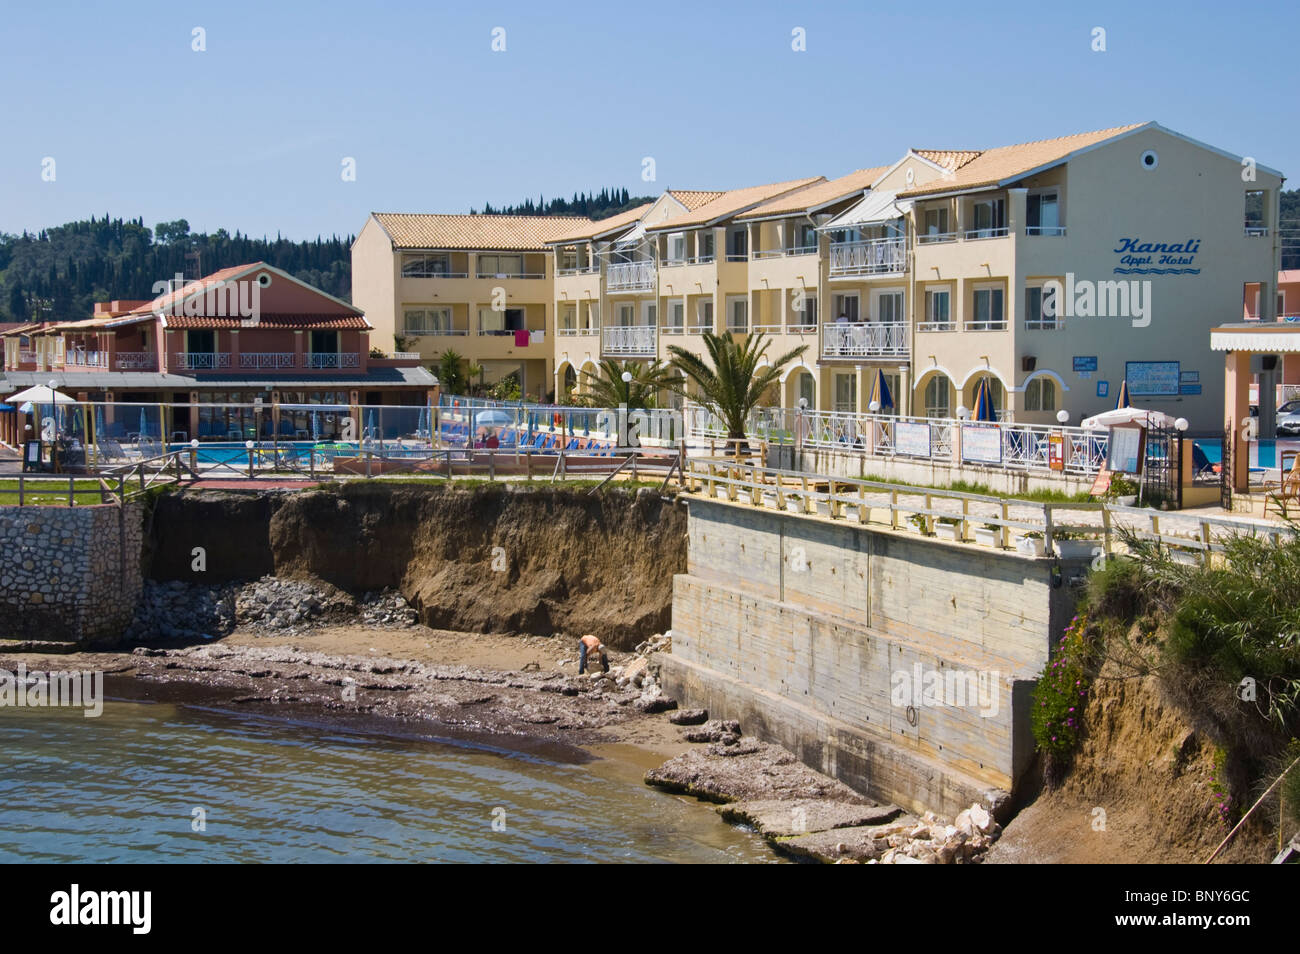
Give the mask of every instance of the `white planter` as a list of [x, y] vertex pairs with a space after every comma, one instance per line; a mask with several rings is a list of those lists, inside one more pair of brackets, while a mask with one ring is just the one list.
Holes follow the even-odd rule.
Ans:
[[1054, 548], [1057, 556], [1062, 559], [1069, 560], [1075, 560], [1092, 559], [1094, 550], [1100, 547], [1099, 541], [1087, 540], [1054, 540]]
[[975, 529], [974, 533], [977, 544], [984, 546], [991, 547], [997, 547], [998, 531], [980, 527]]
[[1043, 539], [1039, 538], [1030, 538], [1022, 537], [1016, 543], [1016, 547], [1017, 551], [1025, 555], [1036, 557], [1043, 557], [1045, 554], [1045, 543]]
[[960, 526], [955, 524], [935, 523], [935, 534], [937, 538], [955, 542], [959, 540]]

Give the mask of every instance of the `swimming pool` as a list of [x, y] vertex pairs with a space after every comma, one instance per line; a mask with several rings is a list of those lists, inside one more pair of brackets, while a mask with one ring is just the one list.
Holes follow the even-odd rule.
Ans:
[[[1249, 443], [1250, 451], [1250, 469], [1269, 469], [1278, 467], [1278, 455], [1280, 451], [1300, 450], [1300, 440], [1286, 440], [1264, 439]], [[1193, 443], [1204, 452], [1207, 459], [1211, 464], [1221, 463], [1221, 442], [1217, 440], [1198, 440]]]
[[[358, 448], [357, 443], [299, 441], [257, 442], [254, 450], [260, 454], [268, 453], [277, 447], [281, 454], [304, 457], [313, 450], [330, 458], [339, 454], [355, 454]], [[200, 444], [196, 451], [198, 463], [246, 463], [248, 452], [244, 442], [205, 442]], [[191, 449], [189, 443], [173, 443], [168, 446], [171, 451]]]

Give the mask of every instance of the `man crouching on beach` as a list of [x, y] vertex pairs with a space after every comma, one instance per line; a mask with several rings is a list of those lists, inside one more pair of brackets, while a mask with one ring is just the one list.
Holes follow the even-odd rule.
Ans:
[[599, 653], [600, 661], [605, 673], [611, 671], [604, 645], [596, 636], [589, 634], [581, 637], [579, 651], [579, 664], [578, 675], [586, 673], [588, 653]]

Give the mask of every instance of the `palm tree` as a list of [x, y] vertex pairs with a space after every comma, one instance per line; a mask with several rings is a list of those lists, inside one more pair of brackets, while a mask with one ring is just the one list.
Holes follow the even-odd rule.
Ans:
[[449, 394], [467, 394], [468, 382], [466, 377], [464, 359], [460, 354], [451, 349], [446, 349], [439, 357], [437, 365], [434, 369], [439, 379], [442, 391]]
[[[597, 374], [581, 371], [586, 393], [581, 397], [589, 406], [610, 408], [625, 405], [630, 409], [648, 409], [656, 407], [659, 392], [678, 390], [683, 380], [676, 370], [658, 360], [648, 363], [606, 359], [600, 363]], [[630, 380], [624, 380], [624, 374], [630, 374]]]
[[760, 402], [765, 391], [780, 379], [782, 369], [805, 352], [808, 345], [801, 345], [773, 361], [761, 370], [757, 368], [765, 356], [770, 342], [762, 332], [747, 337], [738, 345], [729, 331], [720, 335], [704, 332], [703, 338], [712, 366], [700, 356], [678, 345], [670, 345], [671, 364], [696, 386], [693, 400], [712, 412], [726, 427], [728, 444], [733, 442], [738, 452], [747, 450], [746, 423], [751, 412]]

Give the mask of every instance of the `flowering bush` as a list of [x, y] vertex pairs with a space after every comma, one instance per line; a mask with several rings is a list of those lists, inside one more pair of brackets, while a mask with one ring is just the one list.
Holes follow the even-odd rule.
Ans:
[[1086, 673], [1091, 653], [1086, 616], [1075, 616], [1066, 629], [1033, 692], [1031, 725], [1037, 745], [1048, 757], [1050, 764], [1063, 765], [1074, 750], [1080, 737], [1083, 707], [1086, 703], [1090, 683]]

